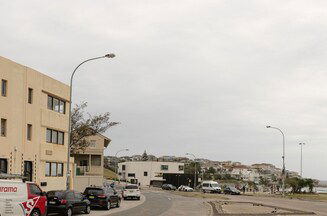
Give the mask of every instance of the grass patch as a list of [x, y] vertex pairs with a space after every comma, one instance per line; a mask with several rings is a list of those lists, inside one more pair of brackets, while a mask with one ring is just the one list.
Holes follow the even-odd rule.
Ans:
[[327, 194], [288, 194], [287, 193], [286, 198], [293, 199], [310, 200], [320, 201], [324, 201], [327, 202]]
[[186, 197], [202, 198], [205, 199], [215, 199], [228, 200], [228, 198], [220, 195], [221, 194], [214, 194], [198, 192], [190, 192], [176, 191], [171, 192], [176, 195], [178, 195]]
[[[313, 194], [308, 193], [304, 194], [286, 194], [285, 197], [287, 199], [295, 199], [311, 201], [322, 201], [327, 202], [327, 194]], [[283, 196], [282, 195], [272, 194], [267, 194], [258, 193], [254, 194], [247, 194], [245, 195], [251, 196], [266, 197], [283, 198]]]
[[117, 179], [117, 177], [116, 173], [108, 169], [104, 168], [104, 177], [108, 179]]

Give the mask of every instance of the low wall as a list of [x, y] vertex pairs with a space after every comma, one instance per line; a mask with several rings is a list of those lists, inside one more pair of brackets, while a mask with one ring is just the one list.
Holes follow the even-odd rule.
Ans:
[[103, 186], [103, 177], [101, 176], [75, 176], [74, 179], [74, 189], [75, 191], [84, 192], [85, 188], [91, 185], [98, 186]]

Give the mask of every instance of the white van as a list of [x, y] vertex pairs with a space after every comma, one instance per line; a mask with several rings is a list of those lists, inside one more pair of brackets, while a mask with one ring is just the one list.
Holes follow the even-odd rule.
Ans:
[[0, 179], [0, 216], [46, 216], [46, 203], [47, 199], [44, 192], [34, 183], [30, 182], [25, 182], [21, 180], [13, 179]]
[[215, 181], [203, 181], [201, 184], [201, 188], [202, 192], [207, 193], [221, 193], [221, 188], [217, 182]]

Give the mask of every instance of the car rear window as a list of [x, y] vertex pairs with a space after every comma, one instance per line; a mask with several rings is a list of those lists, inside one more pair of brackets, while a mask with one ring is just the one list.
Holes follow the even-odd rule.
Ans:
[[60, 199], [62, 199], [64, 197], [65, 193], [62, 191], [49, 191], [47, 194], [48, 197], [56, 197]]
[[104, 193], [103, 189], [97, 188], [86, 188], [84, 192], [84, 194], [89, 194], [96, 195], [103, 194]]
[[138, 189], [138, 186], [136, 185], [128, 185], [127, 184], [126, 189]]

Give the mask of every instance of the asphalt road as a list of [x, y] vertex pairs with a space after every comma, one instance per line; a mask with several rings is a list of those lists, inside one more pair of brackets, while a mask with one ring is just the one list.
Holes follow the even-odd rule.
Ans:
[[116, 213], [110, 214], [110, 216], [171, 216], [203, 216], [207, 216], [207, 208], [203, 203], [203, 199], [198, 199], [179, 196], [174, 195], [163, 191], [145, 191], [141, 193], [147, 198], [144, 203], [128, 210]]

